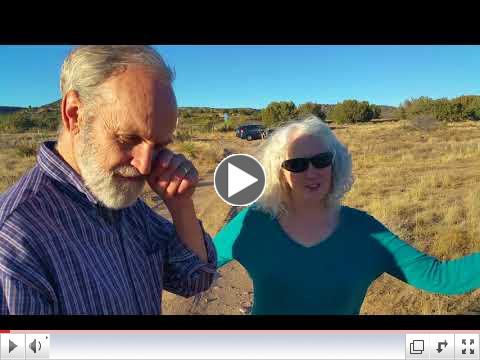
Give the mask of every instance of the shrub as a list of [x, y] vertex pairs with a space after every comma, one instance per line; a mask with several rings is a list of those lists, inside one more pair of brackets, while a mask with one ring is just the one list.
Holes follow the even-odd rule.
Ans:
[[24, 157], [28, 157], [35, 156], [37, 152], [37, 146], [31, 144], [25, 143], [21, 143], [16, 146], [16, 152], [18, 156]]
[[195, 159], [197, 157], [196, 152], [196, 148], [194, 143], [189, 141], [185, 142], [182, 142], [181, 147], [181, 151], [179, 152], [187, 154], [187, 157]]
[[207, 148], [201, 152], [201, 158], [206, 161], [210, 163], [216, 164], [220, 162], [224, 157], [225, 153], [225, 150], [222, 145], [217, 142], [213, 142], [209, 143]]
[[433, 110], [434, 109], [433, 113], [435, 117], [438, 121], [448, 122], [453, 121], [459, 121], [464, 120], [466, 116], [464, 113], [464, 109], [462, 104], [458, 102], [453, 101], [443, 98], [444, 99], [439, 99], [434, 102]]
[[379, 109], [375, 109], [366, 101], [359, 102], [356, 100], [346, 100], [341, 103], [338, 103], [332, 110], [329, 115], [330, 119], [339, 124], [347, 123], [351, 123], [366, 122], [372, 120], [376, 114], [379, 114]]
[[191, 141], [192, 139], [192, 137], [191, 133], [187, 130], [176, 130], [175, 135], [175, 140], [182, 142], [187, 141]]
[[294, 103], [290, 101], [288, 102], [283, 101], [279, 102], [271, 102], [266, 108], [262, 110], [261, 115], [262, 121], [265, 127], [273, 127], [290, 120], [296, 116], [296, 107]]
[[462, 96], [452, 99], [443, 98], [435, 100], [427, 97], [422, 97], [415, 99], [406, 100], [400, 107], [399, 109], [404, 112], [405, 118], [413, 118], [420, 115], [425, 115], [429, 114], [442, 122], [450, 122], [466, 120], [480, 120], [480, 96]]
[[311, 102], [307, 102], [307, 103], [302, 104], [297, 108], [296, 113], [298, 117], [302, 117], [309, 114], [312, 114], [323, 120], [325, 120], [326, 116], [326, 114], [323, 109], [322, 105]]

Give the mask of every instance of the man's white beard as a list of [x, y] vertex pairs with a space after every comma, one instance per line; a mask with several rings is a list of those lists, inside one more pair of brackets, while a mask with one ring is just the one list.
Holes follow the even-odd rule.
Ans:
[[98, 155], [98, 146], [91, 139], [91, 132], [85, 129], [87, 134], [83, 135], [78, 147], [75, 148], [75, 156], [85, 184], [89, 191], [104, 205], [109, 208], [116, 209], [126, 208], [133, 204], [138, 198], [144, 189], [145, 184], [145, 180], [133, 181], [125, 180], [114, 175], [133, 176], [141, 176], [138, 170], [132, 166], [122, 166], [112, 171], [105, 171], [99, 164], [97, 159]]

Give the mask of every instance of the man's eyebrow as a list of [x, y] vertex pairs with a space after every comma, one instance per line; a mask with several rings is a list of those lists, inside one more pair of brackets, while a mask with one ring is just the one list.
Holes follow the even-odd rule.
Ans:
[[152, 142], [156, 145], [162, 146], [166, 146], [172, 143], [174, 141], [171, 138], [167, 140], [159, 142], [151, 141], [147, 139], [146, 139], [139, 135], [135, 133], [124, 131], [126, 132], [121, 132], [117, 133], [117, 136], [124, 137], [134, 137], [139, 139], [146, 140]]

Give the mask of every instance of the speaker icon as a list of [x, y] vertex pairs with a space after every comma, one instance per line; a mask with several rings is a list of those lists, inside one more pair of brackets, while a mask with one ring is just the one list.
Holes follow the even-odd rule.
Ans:
[[41, 342], [34, 339], [29, 345], [29, 348], [33, 351], [34, 355], [36, 352], [41, 350]]

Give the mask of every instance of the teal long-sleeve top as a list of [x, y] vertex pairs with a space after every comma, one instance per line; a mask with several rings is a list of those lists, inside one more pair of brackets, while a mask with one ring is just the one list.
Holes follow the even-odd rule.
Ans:
[[243, 210], [221, 229], [214, 239], [219, 267], [234, 259], [238, 261], [247, 271], [252, 280], [254, 289], [254, 302], [252, 314], [358, 314], [369, 286], [378, 277], [385, 272], [418, 288], [431, 292], [443, 294], [462, 294], [480, 287], [480, 252], [454, 260], [442, 261], [421, 252], [399, 238], [373, 217], [362, 211], [345, 206], [341, 207], [339, 224], [334, 232], [326, 239], [311, 247], [305, 247], [294, 241], [286, 234], [276, 219], [251, 206]]

